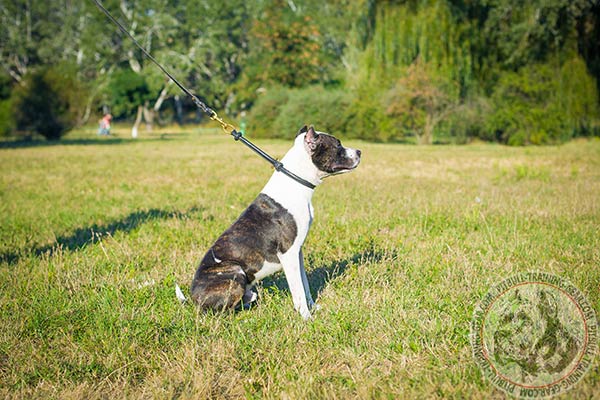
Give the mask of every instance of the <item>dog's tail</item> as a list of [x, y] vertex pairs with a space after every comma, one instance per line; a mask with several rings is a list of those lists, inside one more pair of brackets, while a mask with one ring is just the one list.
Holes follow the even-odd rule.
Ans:
[[181, 289], [177, 283], [175, 283], [175, 293], [176, 297], [181, 304], [185, 304], [187, 301], [187, 299], [183, 293]]

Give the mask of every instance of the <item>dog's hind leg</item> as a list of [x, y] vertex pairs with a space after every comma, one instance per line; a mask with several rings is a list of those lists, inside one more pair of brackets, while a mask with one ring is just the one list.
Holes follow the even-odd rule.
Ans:
[[242, 298], [242, 308], [247, 309], [251, 307], [252, 303], [256, 301], [258, 297], [257, 293], [252, 285], [248, 285], [247, 284], [245, 292]]
[[223, 263], [216, 266], [212, 266], [199, 270], [196, 275], [192, 284], [192, 298], [199, 307], [206, 310], [222, 311], [235, 308], [241, 301], [246, 291], [247, 281], [246, 275], [241, 268], [237, 265]]

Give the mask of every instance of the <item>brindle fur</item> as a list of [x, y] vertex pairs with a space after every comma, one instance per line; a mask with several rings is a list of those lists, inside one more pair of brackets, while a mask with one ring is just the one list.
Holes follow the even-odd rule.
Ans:
[[332, 174], [346, 168], [348, 163], [345, 161], [349, 158], [345, 154], [345, 150], [338, 139], [332, 136], [325, 134], [319, 134], [316, 147], [312, 154], [312, 160], [315, 165], [319, 166], [319, 170]]
[[[265, 262], [278, 262], [277, 254], [286, 252], [291, 246], [297, 234], [296, 224], [291, 214], [278, 203], [268, 196], [261, 193], [230, 228], [223, 233], [203, 258], [192, 282], [192, 299], [203, 309], [223, 310], [232, 308], [239, 304], [248, 284], [254, 281], [254, 276], [261, 268]], [[256, 234], [249, 235], [248, 231]]]
[[[347, 155], [346, 150], [342, 145], [340, 140], [331, 135], [324, 133], [320, 133], [312, 137], [314, 138], [307, 143], [308, 150], [311, 155], [312, 162], [320, 170], [329, 174], [335, 174], [348, 168], [348, 166], [353, 164], [353, 160]], [[300, 130], [298, 134], [306, 132], [306, 126]]]

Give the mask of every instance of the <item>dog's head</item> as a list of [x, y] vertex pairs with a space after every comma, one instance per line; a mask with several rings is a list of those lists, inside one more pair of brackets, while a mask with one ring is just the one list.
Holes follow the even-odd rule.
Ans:
[[303, 140], [304, 148], [310, 157], [314, 165], [320, 172], [321, 178], [342, 173], [348, 172], [356, 168], [360, 162], [361, 151], [357, 149], [343, 147], [340, 140], [326, 133], [315, 131], [312, 125], [309, 127], [305, 126], [298, 132], [298, 137], [303, 136]]

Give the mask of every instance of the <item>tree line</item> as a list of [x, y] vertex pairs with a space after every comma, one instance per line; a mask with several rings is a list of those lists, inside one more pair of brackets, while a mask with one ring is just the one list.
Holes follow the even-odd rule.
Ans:
[[[402, 1], [362, 0], [268, 0], [215, 2], [207, 0], [107, 0], [103, 3], [157, 60], [207, 104], [246, 126], [250, 136], [290, 137], [306, 122], [343, 136], [378, 141], [465, 142], [474, 138], [516, 145], [558, 143], [577, 136], [599, 135], [600, 29], [600, 2], [587, 0], [535, 0], [525, 3], [515, 0], [406, 0]], [[202, 118], [191, 103], [90, 1], [17, 0], [4, 3], [0, 14], [0, 135], [30, 135], [35, 132], [56, 139], [73, 127], [93, 121], [105, 110], [117, 118], [152, 128], [155, 124], [200, 122]]]

